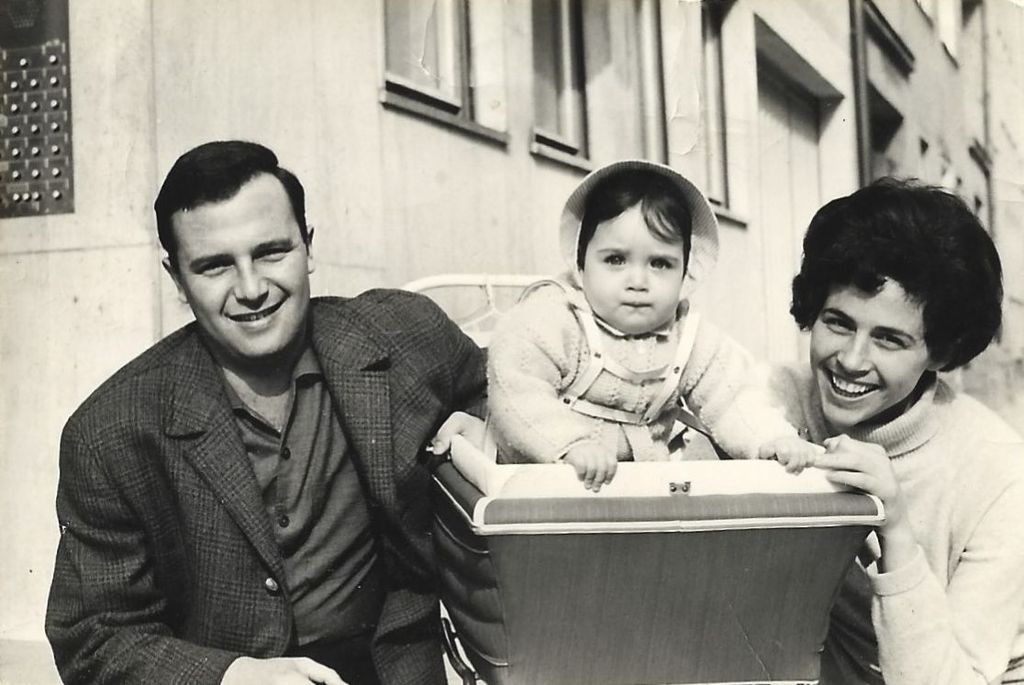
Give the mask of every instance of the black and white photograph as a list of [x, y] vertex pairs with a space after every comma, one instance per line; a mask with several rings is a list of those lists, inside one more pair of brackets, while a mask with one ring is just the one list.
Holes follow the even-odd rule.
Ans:
[[0, 685], [1024, 685], [1024, 69], [1023, 0], [0, 0], [0, 516]]

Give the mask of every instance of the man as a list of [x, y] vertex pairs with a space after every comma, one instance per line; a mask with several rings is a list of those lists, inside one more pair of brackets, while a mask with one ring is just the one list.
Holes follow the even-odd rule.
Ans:
[[423, 448], [449, 413], [481, 403], [485, 385], [481, 351], [428, 299], [398, 291], [374, 290], [353, 298], [310, 298], [312, 230], [306, 226], [303, 187], [267, 147], [234, 140], [201, 145], [178, 158], [154, 203], [165, 268], [197, 320], [154, 345], [101, 386], [71, 417], [62, 435], [57, 510], [62, 532], [45, 624], [59, 671], [68, 683], [443, 683], [430, 536], [429, 475]]

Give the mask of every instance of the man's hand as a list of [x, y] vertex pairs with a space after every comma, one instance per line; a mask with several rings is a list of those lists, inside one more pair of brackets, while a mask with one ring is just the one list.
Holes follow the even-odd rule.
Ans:
[[584, 487], [597, 493], [604, 484], [610, 483], [616, 474], [618, 461], [614, 452], [603, 448], [593, 443], [582, 443], [571, 447], [564, 457], [564, 461], [574, 466], [580, 480], [583, 481]]
[[461, 435], [473, 445], [479, 449], [483, 449], [485, 437], [485, 423], [480, 419], [469, 414], [457, 411], [452, 414], [442, 425], [435, 436], [431, 439], [430, 447], [434, 454], [443, 454], [449, 451], [452, 437], [456, 435]]
[[797, 474], [807, 467], [815, 464], [816, 457], [825, 452], [825, 448], [795, 436], [786, 436], [767, 441], [759, 447], [759, 459], [777, 459], [785, 468], [787, 472]]
[[307, 685], [311, 684], [326, 685], [347, 685], [335, 671], [311, 659], [303, 657], [295, 658], [284, 657], [264, 659], [248, 657], [240, 657], [230, 664], [221, 681], [221, 685]]

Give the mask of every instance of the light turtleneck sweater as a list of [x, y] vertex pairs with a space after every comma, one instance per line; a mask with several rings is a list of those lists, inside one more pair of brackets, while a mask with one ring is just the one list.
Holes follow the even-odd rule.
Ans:
[[[1024, 535], [1019, 524], [1024, 517], [1024, 445], [1022, 438], [992, 412], [939, 379], [929, 384], [920, 398], [905, 412], [888, 423], [849, 430], [850, 437], [884, 447], [903, 493], [907, 512], [918, 546], [912, 562], [882, 574], [873, 565], [853, 564], [833, 610], [822, 665], [822, 685], [865, 683], [895, 685], [967, 685], [1024, 681]], [[771, 390], [801, 434], [819, 443], [832, 434], [825, 423], [817, 387], [808, 368], [777, 368], [771, 378]]]
[[[694, 343], [677, 388], [660, 415], [648, 425], [622, 424], [578, 413], [558, 399], [560, 393], [570, 386], [591, 359], [586, 337], [564, 291], [554, 286], [540, 287], [504, 314], [497, 324], [488, 350], [489, 420], [502, 458], [507, 461], [552, 462], [562, 457], [572, 447], [589, 441], [600, 448], [616, 448], [618, 459], [663, 460], [671, 458], [667, 447], [673, 427], [675, 399], [681, 396], [692, 411], [707, 425], [717, 443], [734, 457], [755, 458], [761, 442], [796, 432], [770, 404], [761, 384], [751, 383], [756, 371], [747, 352], [703, 317], [699, 323]], [[684, 318], [679, 318], [670, 326], [647, 335], [622, 335], [606, 325], [598, 326], [604, 353], [628, 369], [639, 372], [664, 366], [674, 359]], [[641, 414], [649, 407], [661, 386], [661, 381], [630, 382], [604, 370], [582, 396], [590, 403]]]

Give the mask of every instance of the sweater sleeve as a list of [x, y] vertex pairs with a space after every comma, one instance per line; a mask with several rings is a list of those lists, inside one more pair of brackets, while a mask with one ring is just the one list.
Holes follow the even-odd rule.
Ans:
[[1009, 484], [1000, 483], [1000, 491], [975, 521], [968, 522], [974, 528], [946, 585], [932, 572], [920, 547], [913, 562], [888, 573], [871, 575], [875, 593], [872, 615], [879, 646], [879, 661], [888, 685], [981, 685], [999, 681], [1009, 662], [1015, 638], [1020, 633], [1024, 606], [1024, 539], [1017, 525], [1024, 511], [1024, 478], [1018, 477]]
[[761, 365], [755, 364], [749, 353], [735, 341], [706, 319], [702, 319], [697, 331], [692, 351], [681, 380], [681, 393], [687, 404], [708, 427], [715, 440], [727, 453], [736, 458], [757, 458], [760, 445], [767, 440], [784, 436], [797, 436], [797, 431], [786, 421], [783, 411], [768, 393], [767, 370]]
[[559, 401], [558, 393], [572, 382], [585, 355], [582, 333], [565, 297], [554, 288], [541, 288], [508, 311], [497, 324], [488, 351], [488, 405], [490, 421], [499, 449], [507, 458], [532, 462], [553, 462], [562, 457], [571, 447], [588, 440], [597, 442], [592, 422]]

